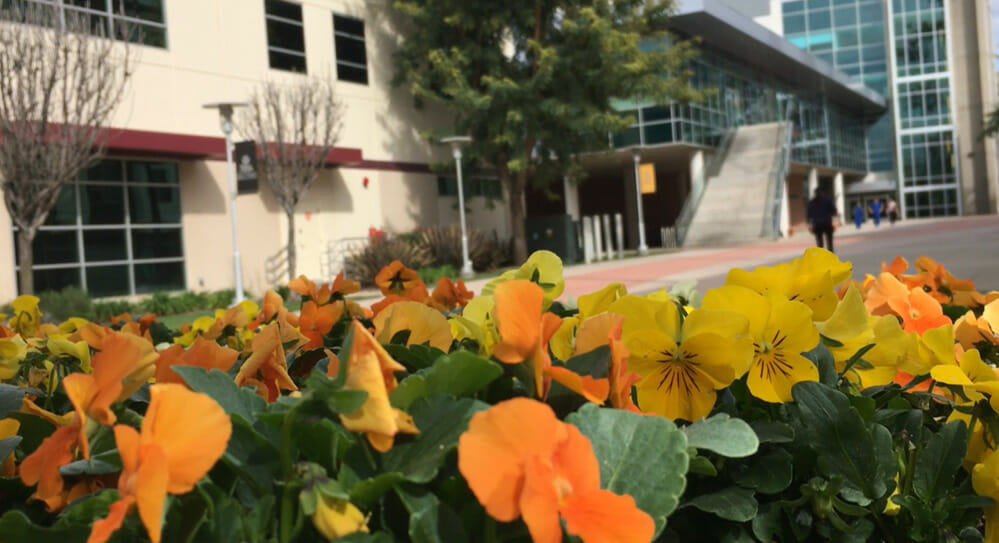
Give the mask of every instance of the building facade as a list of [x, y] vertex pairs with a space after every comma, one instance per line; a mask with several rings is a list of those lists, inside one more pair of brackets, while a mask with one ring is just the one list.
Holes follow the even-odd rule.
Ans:
[[922, 217], [990, 213], [998, 211], [996, 141], [979, 139], [983, 117], [997, 105], [990, 2], [981, 0], [769, 0], [762, 2], [727, 2], [797, 45], [890, 98], [891, 109], [869, 126], [867, 137], [867, 169], [873, 174], [865, 185], [854, 187], [853, 200], [897, 194], [905, 217]]
[[[297, 209], [295, 221], [299, 272], [311, 277], [331, 278], [345, 243], [368, 236], [369, 227], [394, 232], [457, 222], [456, 199], [430, 166], [450, 163], [450, 152], [427, 142], [420, 134], [429, 130], [447, 131], [451, 121], [446, 112], [431, 107], [415, 108], [405, 89], [392, 87], [392, 53], [399, 39], [401, 22], [388, 0], [203, 0], [199, 1], [141, 0], [71, 2], [67, 0], [23, 0], [66, 13], [81, 13], [113, 34], [123, 21], [139, 27], [138, 59], [123, 102], [116, 111], [106, 158], [67, 186], [35, 241], [35, 291], [77, 285], [97, 296], [137, 295], [160, 290], [219, 289], [233, 286], [233, 252], [229, 202], [229, 184], [218, 112], [202, 107], [209, 102], [246, 100], [262, 81], [290, 84], [308, 75], [330, 78], [344, 107], [343, 128], [326, 170]], [[289, 225], [263, 178], [258, 193], [237, 196], [238, 233], [245, 287], [256, 294], [286, 281], [283, 251]], [[0, 262], [0, 301], [17, 296], [17, 265], [13, 231], [6, 209], [0, 207]], [[491, 205], [495, 187], [469, 198], [469, 221], [473, 227], [505, 237], [509, 230], [505, 207]], [[243, 139], [237, 110], [234, 137]]]

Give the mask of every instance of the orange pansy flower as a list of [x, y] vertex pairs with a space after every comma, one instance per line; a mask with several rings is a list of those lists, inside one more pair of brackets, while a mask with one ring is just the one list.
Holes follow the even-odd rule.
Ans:
[[560, 518], [565, 520], [567, 531], [585, 541], [649, 542], [655, 533], [652, 518], [637, 507], [630, 496], [621, 496], [600, 488], [599, 466], [589, 441], [575, 426], [561, 422], [546, 404], [524, 398], [514, 398], [472, 415], [467, 431], [460, 436], [458, 448], [458, 466], [469, 487], [490, 516], [502, 522], [510, 522], [522, 516], [535, 543], [560, 543], [563, 539]]
[[312, 281], [302, 275], [294, 279], [288, 283], [289, 289], [302, 295], [307, 296], [318, 304], [322, 305], [342, 299], [349, 294], [355, 293], [360, 291], [360, 284], [356, 281], [345, 279], [343, 272], [340, 272], [335, 279], [332, 284], [323, 284], [319, 287]]
[[882, 315], [891, 313], [899, 316], [902, 320], [904, 331], [922, 333], [927, 330], [940, 327], [951, 323], [950, 319], [943, 313], [941, 304], [920, 288], [909, 288], [894, 276], [888, 273], [881, 273], [875, 280], [873, 287], [864, 303], [872, 315]]
[[309, 341], [302, 347], [307, 350], [320, 348], [324, 344], [323, 337], [330, 332], [335, 324], [343, 315], [344, 309], [342, 302], [336, 302], [323, 305], [319, 305], [311, 300], [304, 303], [301, 309], [299, 320], [299, 326], [302, 333]]
[[643, 379], [640, 375], [628, 370], [627, 364], [630, 353], [621, 338], [622, 332], [621, 324], [617, 324], [609, 332], [609, 344], [611, 352], [611, 365], [609, 373], [610, 389], [609, 402], [612, 407], [638, 413], [642, 411], [633, 403], [632, 392], [633, 386]]
[[182, 345], [175, 344], [160, 352], [156, 361], [156, 371], [154, 377], [157, 383], [176, 383], [185, 384], [184, 380], [172, 370], [172, 366], [193, 366], [202, 368], [208, 371], [215, 369], [226, 372], [232, 367], [239, 355], [237, 351], [229, 348], [220, 346], [216, 342], [197, 337], [191, 347], [186, 349]]
[[542, 312], [544, 293], [540, 286], [528, 280], [509, 280], [496, 285], [494, 293], [495, 306], [494, 317], [501, 339], [493, 348], [493, 355], [502, 362], [512, 364], [528, 362], [533, 370], [535, 395], [540, 398], [546, 397], [552, 379], [592, 401], [599, 404], [606, 400], [609, 390], [609, 380], [579, 375], [566, 368], [552, 366], [547, 344], [559, 327], [561, 319], [552, 313]]
[[159, 384], [151, 387], [151, 400], [139, 433], [130, 426], [118, 425], [113, 430], [122, 462], [122, 469], [118, 485], [120, 500], [112, 504], [107, 518], [94, 522], [88, 543], [103, 543], [120, 527], [128, 511], [135, 505], [152, 543], [159, 543], [160, 539], [166, 494], [186, 494], [208, 472], [225, 451], [232, 430], [229, 416], [212, 398], [204, 394], [193, 392], [178, 384]]
[[267, 394], [260, 394], [269, 402], [275, 402], [280, 395], [280, 390], [299, 390], [288, 374], [285, 356], [284, 343], [279, 324], [277, 321], [268, 324], [251, 341], [247, 348], [252, 353], [244, 362], [234, 380], [238, 386], [250, 385], [257, 386], [259, 390], [264, 389]]
[[459, 279], [456, 284], [449, 277], [441, 277], [438, 281], [432, 293], [428, 304], [441, 311], [448, 311], [464, 307], [475, 295], [466, 288], [464, 281]]
[[[394, 360], [359, 321], [351, 321], [352, 340], [347, 362], [345, 388], [367, 391], [367, 397], [363, 405], [353, 413], [340, 415], [341, 422], [346, 430], [365, 433], [371, 446], [381, 452], [387, 452], [393, 445], [395, 435], [400, 432], [414, 434], [419, 433], [410, 416], [397, 408], [393, 408], [389, 402], [389, 394], [397, 384], [394, 372], [404, 371], [405, 367]], [[333, 357], [327, 371], [329, 376], [335, 377], [340, 364], [333, 364]]]
[[379, 287], [382, 293], [387, 296], [393, 294], [419, 301], [425, 301], [429, 296], [425, 285], [418, 275], [416, 271], [406, 267], [399, 260], [395, 260], [380, 270], [373, 281]]

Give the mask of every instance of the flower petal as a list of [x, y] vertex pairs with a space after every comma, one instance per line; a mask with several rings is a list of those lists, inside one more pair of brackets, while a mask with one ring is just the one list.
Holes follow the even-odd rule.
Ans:
[[587, 492], [571, 494], [560, 512], [566, 521], [567, 532], [588, 542], [643, 543], [651, 541], [655, 532], [654, 522], [649, 515], [637, 507], [632, 497], [627, 495], [619, 495], [607, 490], [594, 489]]

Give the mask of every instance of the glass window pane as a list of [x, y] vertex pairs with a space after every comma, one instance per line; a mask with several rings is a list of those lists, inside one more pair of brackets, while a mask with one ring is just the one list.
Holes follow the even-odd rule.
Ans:
[[164, 23], [162, 0], [119, 0], [116, 2], [120, 7], [115, 11], [120, 13], [122, 12], [127, 16], [160, 23]]
[[337, 35], [335, 38], [335, 44], [337, 59], [339, 61], [346, 61], [357, 64], [366, 65], [366, 51], [364, 42], [350, 37]]
[[161, 291], [181, 290], [185, 287], [184, 266], [182, 262], [169, 263], [141, 264], [135, 265], [135, 275], [136, 293], [140, 294]]
[[146, 229], [132, 229], [132, 247], [134, 259], [159, 258], [179, 257], [183, 256], [181, 233], [179, 228], [168, 229], [164, 228]]
[[278, 16], [289, 19], [295, 20], [301, 22], [302, 20], [302, 10], [301, 5], [295, 3], [278, 0], [265, 0], [265, 8], [266, 14]]
[[884, 12], [880, 3], [881, 2], [863, 5], [860, 6], [860, 21], [873, 22], [875, 21], [880, 22], [884, 20]]
[[363, 38], [364, 34], [364, 24], [363, 20], [351, 17], [337, 15], [333, 15], [334, 25], [334, 30], [337, 32], [341, 32], [357, 36]]
[[307, 73], [306, 64], [306, 60], [304, 56], [294, 55], [273, 51], [269, 51], [269, 66], [274, 69], [303, 73]]
[[785, 34], [805, 32], [805, 16], [803, 15], [786, 15], [783, 20], [784, 29], [783, 30]]
[[82, 181], [123, 181], [122, 162], [117, 160], [103, 160], [88, 168], [82, 171], [77, 178]]
[[783, 11], [786, 13], [795, 12], [799, 12], [804, 10], [804, 0], [795, 0], [783, 3]]
[[836, 26], [844, 26], [856, 24], [857, 20], [856, 9], [852, 6], [847, 6], [849, 7], [838, 8], [833, 11], [833, 19]]
[[115, 18], [115, 36], [119, 39], [134, 43], [157, 47], [166, 48], [166, 29], [159, 27], [150, 25], [140, 24]]
[[115, 266], [89, 266], [86, 268], [87, 286], [88, 293], [93, 297], [103, 297], [130, 294], [129, 289], [128, 269], [126, 265], [117, 265]]
[[33, 274], [34, 282], [34, 287], [36, 292], [55, 291], [61, 290], [69, 286], [81, 287], [80, 274], [80, 269], [77, 267], [64, 268], [39, 270], [34, 270]]
[[50, 211], [44, 224], [47, 225], [72, 225], [76, 224], [76, 187], [72, 184], [68, 184], [62, 186], [59, 197], [55, 205]]
[[125, 260], [127, 257], [127, 250], [124, 230], [87, 230], [83, 231], [84, 243], [85, 261], [94, 262], [116, 260]]
[[[58, 264], [79, 262], [76, 231], [51, 231], [39, 230], [32, 243], [34, 264]], [[15, 257], [18, 253], [19, 241], [15, 234]]]
[[180, 192], [177, 188], [163, 187], [155, 187], [131, 186], [128, 188], [129, 194], [129, 203], [130, 221], [134, 224], [150, 224], [177, 223], [181, 222], [180, 197]]
[[286, 23], [279, 20], [269, 19], [266, 21], [268, 42], [269, 46], [300, 52], [304, 52], [304, 37], [303, 28], [297, 25]]
[[821, 10], [817, 11], [809, 12], [808, 17], [808, 26], [810, 31], [829, 29], [831, 25], [830, 10]]
[[859, 41], [858, 34], [856, 28], [849, 28], [844, 30], [837, 30], [836, 35], [837, 47], [849, 47], [856, 46]]
[[337, 78], [341, 80], [364, 84], [368, 83], [367, 73], [366, 69], [356, 67], [351, 65], [348, 65], [337, 63]]
[[80, 198], [81, 218], [83, 224], [124, 224], [124, 209], [123, 188], [116, 186], [80, 185]]
[[128, 181], [134, 183], [143, 182], [158, 183], [179, 184], [179, 179], [178, 168], [177, 163], [171, 162], [150, 162], [130, 161], [126, 163], [127, 177]]

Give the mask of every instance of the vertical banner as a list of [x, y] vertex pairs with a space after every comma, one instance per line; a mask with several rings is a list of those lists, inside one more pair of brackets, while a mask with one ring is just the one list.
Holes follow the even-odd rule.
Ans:
[[640, 190], [642, 194], [648, 194], [655, 193], [657, 188], [656, 185], [655, 164], [651, 163], [644, 163], [639, 165], [639, 178]]
[[237, 194], [253, 194], [258, 192], [258, 177], [256, 165], [256, 145], [254, 141], [245, 141], [235, 143], [234, 148], [234, 159], [236, 172], [237, 186]]

